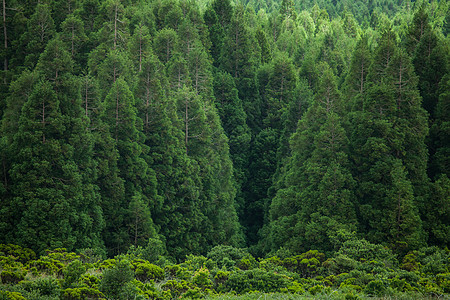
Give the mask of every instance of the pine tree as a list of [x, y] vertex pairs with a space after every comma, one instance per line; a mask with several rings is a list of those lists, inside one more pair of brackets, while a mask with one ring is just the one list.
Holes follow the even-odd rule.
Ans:
[[158, 197], [156, 189], [156, 177], [154, 172], [148, 165], [143, 157], [147, 150], [143, 143], [144, 139], [140, 131], [141, 123], [136, 114], [134, 98], [127, 84], [122, 78], [118, 78], [114, 83], [103, 104], [102, 119], [109, 128], [110, 133], [115, 141], [118, 154], [117, 166], [119, 170], [120, 177], [124, 182], [124, 197], [120, 199], [118, 205], [111, 214], [112, 225], [115, 229], [116, 238], [114, 248], [119, 252], [129, 245], [131, 241], [127, 232], [126, 221], [124, 217], [129, 206], [129, 201], [135, 196], [141, 197], [146, 204], [151, 207], [158, 201]]
[[354, 51], [351, 63], [345, 81], [345, 93], [348, 97], [352, 99], [347, 107], [352, 107], [353, 110], [362, 110], [364, 106], [364, 98], [368, 87], [367, 80], [368, 71], [371, 64], [371, 52], [368, 45], [368, 39], [366, 35], [363, 35], [358, 41]]
[[193, 248], [192, 242], [199, 237], [194, 233], [201, 231], [203, 218], [199, 208], [199, 190], [201, 186], [197, 166], [187, 157], [183, 132], [180, 128], [180, 121], [177, 115], [174, 99], [166, 96], [166, 92], [168, 84], [164, 74], [164, 67], [154, 55], [143, 61], [142, 70], [138, 75], [138, 79], [134, 93], [136, 97], [136, 105], [139, 117], [143, 120], [143, 132], [145, 136], [145, 144], [149, 149], [147, 163], [155, 170], [158, 183], [158, 193], [162, 198], [159, 203], [150, 207], [154, 211], [153, 218], [156, 226], [160, 228], [159, 233], [165, 240], [170, 255], [178, 259], [185, 257], [189, 252], [200, 253], [200, 247]]
[[[354, 175], [359, 181], [358, 194], [360, 201], [361, 228], [374, 241], [384, 240], [393, 245], [404, 245], [397, 251], [403, 251], [420, 246], [424, 240], [423, 231], [420, 224], [419, 212], [423, 214], [424, 205], [426, 202], [428, 178], [425, 172], [427, 156], [424, 140], [428, 130], [425, 111], [421, 107], [421, 102], [417, 87], [417, 78], [414, 74], [410, 58], [397, 45], [395, 35], [390, 28], [383, 35], [375, 52], [374, 60], [369, 70], [368, 79], [369, 84], [364, 105], [361, 111], [356, 110], [353, 116], [352, 152], [355, 165]], [[395, 200], [393, 193], [402, 199], [399, 203], [405, 203], [402, 209], [402, 215], [408, 216], [405, 225], [397, 227], [397, 231], [394, 235], [385, 217], [394, 211], [386, 208]]]
[[270, 235], [267, 240], [274, 251], [282, 246], [292, 249], [316, 247], [324, 251], [332, 251], [332, 244], [329, 238], [330, 232], [324, 232], [318, 233], [313, 225], [319, 219], [334, 223], [334, 228], [355, 229], [356, 219], [353, 189], [354, 182], [350, 172], [347, 154], [348, 140], [341, 124], [341, 116], [343, 112], [343, 105], [340, 94], [337, 88], [336, 79], [329, 67], [325, 67], [314, 102], [300, 121], [296, 132], [291, 139], [291, 147], [292, 155], [288, 163], [283, 181], [283, 186], [277, 193], [270, 206]]
[[34, 67], [38, 59], [40, 54], [44, 49], [47, 43], [53, 36], [55, 32], [55, 26], [54, 21], [51, 15], [51, 8], [46, 4], [38, 4], [33, 15], [29, 18], [27, 25], [27, 31], [22, 35], [21, 40], [22, 47], [16, 49], [19, 51], [26, 50], [25, 54], [18, 52], [17, 56], [26, 58], [24, 64], [29, 67]]
[[229, 72], [236, 80], [236, 86], [239, 92], [239, 97], [243, 102], [245, 111], [248, 117], [248, 124], [255, 133], [261, 128], [261, 117], [259, 96], [254, 92], [257, 90], [256, 81], [256, 67], [260, 60], [260, 50], [256, 48], [257, 42], [248, 27], [247, 18], [244, 7], [239, 5], [235, 9], [235, 10], [230, 22], [224, 41], [220, 62], [220, 68], [225, 71]]
[[19, 129], [15, 136], [15, 140], [12, 147], [19, 150], [11, 169], [11, 174], [14, 184], [12, 191], [14, 196], [11, 208], [14, 210], [15, 219], [14, 223], [17, 228], [15, 235], [15, 242], [40, 252], [50, 247], [64, 247], [72, 250], [77, 241], [74, 233], [73, 220], [77, 220], [75, 207], [82, 202], [82, 183], [73, 158], [74, 148], [64, 140], [64, 122], [57, 96], [50, 83], [42, 80], [35, 87], [32, 94], [24, 105], [19, 122]]
[[69, 47], [72, 59], [76, 62], [81, 63], [85, 62], [85, 53], [83, 53], [83, 44], [86, 42], [87, 38], [86, 34], [85, 34], [83, 21], [77, 16], [75, 14], [71, 14], [62, 22], [61, 27], [62, 31], [61, 38]]
[[129, 43], [129, 49], [132, 54], [131, 58], [134, 63], [136, 71], [142, 71], [142, 62], [152, 53], [151, 46], [151, 37], [147, 26], [143, 25], [143, 23], [139, 23], [135, 29]]
[[154, 53], [158, 56], [159, 60], [164, 64], [167, 64], [172, 58], [175, 52], [178, 47], [178, 34], [172, 29], [165, 28], [158, 32], [154, 39], [153, 44]]

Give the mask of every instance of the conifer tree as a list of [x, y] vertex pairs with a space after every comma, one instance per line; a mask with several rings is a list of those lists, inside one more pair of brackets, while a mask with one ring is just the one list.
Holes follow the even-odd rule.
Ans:
[[159, 59], [163, 64], [167, 64], [171, 60], [174, 55], [174, 53], [178, 47], [179, 38], [177, 33], [172, 29], [165, 28], [158, 32], [154, 39], [153, 49], [155, 54], [157, 55]]
[[48, 4], [38, 4], [35, 9], [34, 13], [27, 22], [27, 31], [21, 36], [21, 46], [17, 50], [19, 51], [26, 50], [26, 53], [17, 53], [17, 57], [24, 57], [25, 61], [24, 64], [29, 67], [34, 67], [38, 59], [40, 54], [44, 49], [47, 43], [53, 36], [55, 32], [55, 26], [54, 21], [51, 15], [51, 10]]
[[254, 92], [257, 90], [256, 83], [256, 67], [260, 60], [260, 50], [256, 48], [257, 42], [253, 34], [249, 29], [247, 23], [247, 17], [243, 6], [238, 5], [235, 9], [228, 28], [224, 42], [220, 62], [221, 69], [230, 73], [236, 79], [236, 86], [239, 92], [239, 98], [243, 100], [244, 108], [248, 117], [248, 124], [255, 133], [261, 128], [261, 117], [259, 96]]
[[[411, 61], [404, 51], [398, 48], [395, 35], [391, 29], [386, 29], [375, 52], [374, 60], [370, 68], [368, 76], [369, 85], [363, 111], [356, 111], [352, 126], [354, 130], [352, 136], [352, 153], [355, 164], [354, 175], [359, 181], [358, 194], [361, 218], [360, 223], [364, 232], [374, 241], [384, 240], [393, 245], [404, 245], [397, 251], [403, 251], [423, 245], [424, 239], [419, 214], [423, 210], [427, 195], [428, 178], [425, 172], [427, 157], [424, 139], [428, 131], [425, 111], [421, 107], [421, 100], [417, 87], [417, 78], [413, 72]], [[396, 229], [401, 231], [393, 234], [388, 221], [384, 218], [395, 210], [385, 208], [390, 206], [395, 198], [392, 193], [397, 194], [397, 203], [401, 203], [402, 219], [406, 222]], [[397, 172], [395, 176], [390, 172]]]
[[367, 77], [371, 63], [371, 52], [368, 45], [368, 39], [366, 35], [363, 35], [358, 41], [355, 48], [350, 66], [345, 81], [345, 92], [346, 96], [352, 99], [348, 105], [349, 109], [351, 107], [355, 110], [362, 110], [364, 106], [364, 99], [366, 92], [367, 88]]
[[77, 170], [74, 161], [66, 159], [63, 150], [73, 154], [73, 148], [63, 141], [64, 127], [58, 99], [50, 83], [41, 80], [35, 87], [23, 108], [19, 123], [19, 129], [15, 136], [15, 141], [12, 147], [20, 150], [11, 168], [11, 176], [15, 183], [12, 189], [14, 198], [10, 208], [14, 209], [15, 240], [19, 244], [32, 248], [40, 252], [49, 247], [65, 247], [71, 249], [76, 242], [70, 220], [74, 218], [75, 209], [71, 204], [79, 202], [81, 197], [81, 181], [79, 175], [72, 171]]
[[291, 147], [292, 155], [286, 167], [286, 174], [283, 181], [283, 186], [277, 193], [270, 206], [270, 236], [267, 241], [271, 243], [273, 251], [282, 246], [290, 249], [316, 247], [324, 251], [330, 251], [332, 246], [327, 232], [322, 232], [319, 237], [315, 227], [307, 224], [321, 218], [327, 222], [334, 222], [338, 228], [355, 229], [356, 219], [353, 189], [354, 182], [350, 172], [347, 154], [348, 140], [341, 124], [341, 116], [343, 112], [343, 105], [340, 94], [337, 88], [336, 79], [329, 67], [325, 66], [323, 76], [319, 84], [319, 89], [314, 101], [304, 117], [299, 123], [296, 133], [291, 137]]
[[147, 149], [143, 143], [144, 139], [140, 130], [142, 124], [136, 113], [134, 98], [126, 82], [120, 77], [113, 85], [104, 102], [104, 107], [102, 113], [102, 119], [109, 128], [111, 135], [115, 141], [118, 154], [117, 166], [118, 166], [120, 178], [124, 180], [124, 197], [119, 200], [118, 206], [110, 209], [115, 209], [111, 214], [111, 226], [114, 226], [116, 235], [116, 250], [121, 251], [130, 244], [131, 240], [126, 228], [126, 211], [133, 196], [142, 197], [143, 201], [150, 207], [159, 201], [156, 189], [156, 179], [154, 171], [148, 165], [143, 157]]
[[142, 62], [152, 53], [151, 46], [151, 38], [148, 27], [143, 24], [144, 23], [139, 23], [135, 29], [129, 43], [129, 49], [131, 53], [131, 59], [134, 63], [136, 71], [142, 71]]

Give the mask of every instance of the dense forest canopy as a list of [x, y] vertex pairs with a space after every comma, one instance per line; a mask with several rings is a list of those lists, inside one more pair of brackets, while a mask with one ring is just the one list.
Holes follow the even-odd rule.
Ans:
[[385, 246], [401, 257], [426, 246], [448, 247], [450, 240], [449, 32], [450, 14], [448, 1], [276, 1], [100, 0], [41, 1], [3, 0], [1, 29], [0, 132], [0, 241], [24, 246], [42, 255], [46, 249], [65, 248], [72, 251], [90, 248], [109, 258], [135, 247], [155, 247], [175, 262], [191, 254], [205, 254], [217, 245], [247, 247], [252, 255], [263, 256], [283, 249], [296, 254], [313, 249], [332, 255], [344, 241], [359, 238]]
[[340, 289], [340, 299], [359, 299], [355, 294], [379, 295], [409, 292], [436, 296], [450, 293], [450, 72], [450, 3], [446, 0], [297, 1], [293, 0], [47, 0], [41, 1], [3, 0], [0, 24], [0, 244], [0, 299], [83, 299], [87, 298], [148, 299], [196, 298], [219, 293], [276, 292], [314, 295]]

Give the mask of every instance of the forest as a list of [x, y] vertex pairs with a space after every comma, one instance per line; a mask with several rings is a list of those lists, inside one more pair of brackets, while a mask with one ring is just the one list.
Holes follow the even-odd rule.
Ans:
[[446, 0], [353, 0], [39, 0], [2, 0], [0, 28], [0, 299], [173, 299], [177, 298], [264, 299], [363, 299], [367, 297], [395, 297], [406, 299], [450, 296], [450, 87], [450, 2]]

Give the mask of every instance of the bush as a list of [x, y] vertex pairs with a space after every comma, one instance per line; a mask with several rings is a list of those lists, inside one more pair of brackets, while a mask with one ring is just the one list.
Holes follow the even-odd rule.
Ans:
[[[36, 295], [43, 296], [55, 297], [55, 298], [59, 297], [61, 292], [61, 288], [57, 279], [53, 277], [43, 277], [32, 281], [22, 281], [18, 284], [23, 290]], [[29, 298], [34, 298], [32, 297], [26, 297]]]
[[0, 291], [0, 300], [26, 300], [26, 299], [22, 294], [18, 292], [4, 291]]
[[0, 272], [0, 277], [1, 283], [5, 284], [10, 283], [16, 284], [25, 278], [27, 272], [26, 270], [21, 268], [19, 269], [13, 268], [15, 269], [7, 269]]
[[366, 286], [364, 290], [365, 293], [369, 295], [380, 296], [384, 295], [386, 291], [386, 287], [384, 283], [382, 281], [378, 280], [372, 280], [374, 281], [370, 281]]
[[244, 271], [237, 271], [230, 274], [229, 278], [226, 282], [226, 286], [228, 290], [233, 290], [240, 294], [256, 290], [256, 291], [267, 292], [265, 293], [273, 292], [277, 292], [281, 291], [281, 289], [289, 287], [289, 281], [287, 276], [264, 270], [265, 269], [255, 269]]
[[164, 279], [164, 270], [158, 266], [155, 265], [145, 261], [138, 261], [140, 262], [133, 263], [135, 270], [135, 274], [137, 279], [141, 281], [156, 280], [156, 279], [160, 280]]
[[211, 275], [208, 269], [204, 268], [200, 268], [199, 270], [195, 272], [193, 277], [192, 279], [192, 283], [196, 285], [200, 288], [204, 289], [212, 287], [212, 281], [210, 277]]
[[80, 260], [76, 260], [72, 262], [63, 270], [64, 280], [64, 282], [63, 287], [66, 288], [71, 287], [73, 283], [76, 283], [79, 279], [81, 275], [85, 273], [86, 269], [82, 262]]
[[165, 291], [166, 291], [170, 292], [171, 296], [172, 299], [177, 298], [183, 294], [188, 290], [189, 290], [189, 285], [187, 281], [183, 280], [179, 281], [173, 280], [169, 280], [160, 287]]
[[63, 295], [63, 299], [70, 300], [74, 300], [93, 299], [99, 299], [104, 297], [103, 293], [102, 293], [97, 289], [92, 288], [88, 287], [79, 287], [77, 288], [68, 288], [64, 290]]
[[35, 252], [30, 249], [26, 248], [23, 248], [17, 245], [9, 244], [0, 244], [0, 256], [7, 256], [15, 258], [13, 259], [19, 261], [24, 264], [31, 260], [35, 260], [36, 256]]
[[216, 262], [218, 267], [220, 268], [224, 267], [228, 269], [236, 265], [236, 263], [244, 258], [252, 257], [251, 256], [246, 249], [232, 247], [232, 246], [219, 245], [213, 248], [208, 252], [207, 257]]
[[111, 298], [120, 299], [125, 299], [123, 295], [126, 291], [126, 287], [128, 283], [134, 279], [134, 273], [131, 268], [130, 262], [127, 260], [120, 260], [113, 268], [105, 270], [103, 273], [103, 277], [100, 283], [100, 291], [106, 296]]

